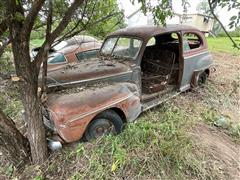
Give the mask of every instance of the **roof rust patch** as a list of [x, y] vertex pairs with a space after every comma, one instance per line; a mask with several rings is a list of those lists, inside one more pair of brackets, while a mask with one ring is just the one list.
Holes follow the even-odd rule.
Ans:
[[190, 30], [199, 31], [199, 30], [191, 26], [183, 25], [167, 25], [166, 27], [160, 26], [142, 26], [132, 27], [121, 29], [115, 32], [110, 34], [109, 36], [133, 36], [138, 37], [143, 39], [147, 39], [155, 35], [160, 34], [166, 33], [169, 32], [185, 30]]

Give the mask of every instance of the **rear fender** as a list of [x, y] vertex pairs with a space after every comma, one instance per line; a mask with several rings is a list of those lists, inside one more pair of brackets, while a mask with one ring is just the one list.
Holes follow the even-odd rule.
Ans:
[[194, 88], [198, 86], [198, 81], [199, 75], [203, 72], [205, 71], [203, 70], [197, 70], [199, 71], [194, 71], [193, 74], [191, 82], [191, 87]]

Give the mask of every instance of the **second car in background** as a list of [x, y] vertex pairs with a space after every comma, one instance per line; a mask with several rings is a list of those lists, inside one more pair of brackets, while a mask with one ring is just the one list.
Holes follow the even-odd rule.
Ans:
[[[82, 35], [78, 35], [80, 36], [75, 36], [69, 39], [62, 41], [54, 46], [50, 49], [48, 59], [48, 71], [55, 70], [70, 63], [77, 63], [85, 59], [95, 58], [101, 46], [101, 43], [96, 39], [90, 36]], [[34, 58], [38, 52], [40, 48], [41, 47], [36, 47], [38, 48], [33, 48], [31, 52], [32, 58]]]

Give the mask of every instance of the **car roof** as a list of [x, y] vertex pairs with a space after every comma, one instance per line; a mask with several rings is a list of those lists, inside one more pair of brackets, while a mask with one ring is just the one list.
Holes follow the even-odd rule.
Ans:
[[74, 36], [69, 39], [65, 40], [66, 41], [68, 45], [79, 44], [91, 42], [98, 42], [98, 40], [93, 37], [85, 35], [78, 35]]
[[75, 44], [67, 46], [57, 51], [58, 52], [64, 54], [74, 53], [78, 52], [82, 52], [90, 50], [96, 50], [100, 49], [101, 45], [101, 43], [97, 42], [90, 42], [86, 43], [83, 43], [79, 45], [80, 44]]
[[138, 37], [144, 39], [148, 39], [158, 34], [161, 34], [169, 32], [180, 31], [186, 30], [191, 31], [199, 31], [198, 29], [191, 26], [183, 25], [166, 25], [166, 27], [160, 26], [142, 26], [130, 27], [122, 29], [121, 29], [110, 34], [109, 36], [131, 36]]

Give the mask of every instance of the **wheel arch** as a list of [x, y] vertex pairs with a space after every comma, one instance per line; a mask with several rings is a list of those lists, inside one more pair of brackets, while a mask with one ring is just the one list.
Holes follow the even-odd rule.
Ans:
[[127, 122], [127, 118], [123, 110], [117, 107], [110, 107], [112, 108], [104, 109], [104, 110], [97, 113], [90, 121], [87, 126], [88, 127], [90, 123], [96, 119], [99, 115], [107, 111], [112, 111], [116, 113], [116, 114], [120, 116], [124, 124], [125, 123]]
[[207, 69], [203, 69], [194, 71], [192, 76], [191, 83], [191, 87], [193, 88], [197, 86], [197, 82], [199, 77], [201, 73], [205, 72], [207, 74], [207, 78], [209, 76], [210, 72], [209, 68], [205, 68]]
[[[123, 124], [124, 125], [127, 121], [125, 113], [121, 109], [116, 107], [111, 107], [113, 108], [109, 108], [97, 113], [88, 123], [85, 129], [82, 138], [83, 136], [84, 140], [87, 140], [86, 135], [88, 130], [92, 123], [94, 123], [95, 119], [96, 121], [98, 117], [99, 116], [103, 113], [109, 111], [115, 113], [119, 116]], [[122, 128], [125, 126], [120, 127]]]
[[108, 109], [111, 110], [117, 113], [121, 118], [123, 122], [123, 123], [127, 123], [127, 119], [125, 114], [123, 110], [119, 108], [115, 107]]
[[210, 74], [210, 69], [208, 68], [203, 71], [207, 74], [208, 77]]

